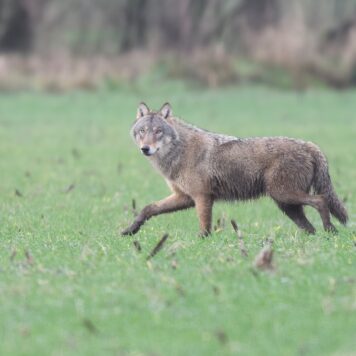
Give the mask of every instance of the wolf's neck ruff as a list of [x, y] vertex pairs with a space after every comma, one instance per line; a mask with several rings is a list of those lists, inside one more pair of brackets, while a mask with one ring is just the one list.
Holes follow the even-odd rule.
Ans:
[[[166, 178], [175, 180], [178, 177], [182, 167], [186, 165], [188, 160], [196, 165], [206, 159], [212, 146], [219, 145], [229, 142], [236, 141], [242, 141], [242, 139], [235, 137], [211, 132], [187, 123], [180, 119], [175, 117], [170, 117], [166, 122], [175, 129], [176, 135], [172, 136], [169, 143], [170, 147], [167, 151], [162, 150], [155, 155], [149, 158], [153, 164]], [[196, 156], [192, 157], [191, 153], [192, 146], [195, 148]], [[208, 140], [210, 146], [204, 146]]]
[[183, 162], [182, 161], [184, 156], [184, 152], [186, 145], [183, 138], [182, 140], [177, 137], [177, 138], [171, 141], [169, 150], [166, 151], [162, 150], [155, 155], [148, 158], [157, 170], [158, 169], [166, 178], [171, 179], [176, 179], [179, 174], [179, 171]]

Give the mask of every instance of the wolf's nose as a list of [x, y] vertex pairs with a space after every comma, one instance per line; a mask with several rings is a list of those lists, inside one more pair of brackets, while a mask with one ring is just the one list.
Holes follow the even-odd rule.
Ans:
[[146, 146], [141, 147], [141, 150], [143, 154], [147, 155], [148, 154], [150, 149], [149, 146], [145, 145]]

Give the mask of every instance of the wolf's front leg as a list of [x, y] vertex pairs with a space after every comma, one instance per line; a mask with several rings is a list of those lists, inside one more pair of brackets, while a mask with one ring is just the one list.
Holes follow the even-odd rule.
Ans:
[[200, 224], [200, 233], [199, 235], [203, 237], [209, 235], [211, 231], [212, 210], [213, 204], [213, 200], [211, 196], [205, 195], [199, 195], [201, 196], [194, 197], [194, 200]]
[[173, 194], [166, 198], [159, 201], [146, 206], [142, 210], [131, 225], [126, 229], [122, 233], [122, 235], [132, 235], [137, 233], [142, 225], [148, 220], [152, 217], [160, 214], [172, 212], [189, 208], [194, 206], [194, 202], [189, 196], [181, 194]]

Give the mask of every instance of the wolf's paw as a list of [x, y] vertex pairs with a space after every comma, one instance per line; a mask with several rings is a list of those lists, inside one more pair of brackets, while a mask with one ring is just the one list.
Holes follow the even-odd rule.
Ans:
[[133, 233], [131, 229], [129, 228], [126, 229], [122, 231], [121, 232], [121, 236], [126, 236], [133, 235]]
[[335, 235], [339, 234], [338, 233], [338, 230], [336, 228], [333, 224], [330, 224], [329, 226], [325, 228], [326, 231], [331, 233]]
[[122, 237], [123, 236], [127, 236], [136, 234], [139, 230], [141, 225], [137, 223], [133, 223], [131, 226], [121, 232]]
[[209, 236], [210, 234], [210, 232], [208, 231], [200, 231], [198, 235], [198, 237], [203, 239]]
[[315, 235], [316, 231], [314, 227], [306, 227], [301, 230], [304, 231], [306, 234], [311, 235]]

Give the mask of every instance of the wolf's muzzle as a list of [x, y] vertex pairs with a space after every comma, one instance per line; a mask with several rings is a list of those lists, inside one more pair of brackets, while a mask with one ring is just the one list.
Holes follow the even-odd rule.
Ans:
[[141, 150], [144, 155], [149, 156], [150, 154], [150, 147], [148, 146], [145, 146], [141, 147]]

